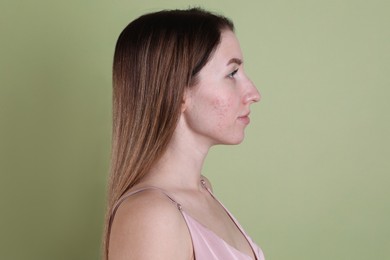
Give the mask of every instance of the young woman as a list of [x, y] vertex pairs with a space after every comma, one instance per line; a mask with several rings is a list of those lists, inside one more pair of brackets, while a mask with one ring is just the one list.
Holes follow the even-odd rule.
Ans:
[[244, 72], [242, 55], [232, 22], [226, 18], [200, 9], [163, 11], [144, 15], [129, 24], [120, 35], [115, 50], [113, 70], [113, 130], [112, 159], [105, 241], [105, 259], [113, 260], [132, 259], [224, 259], [264, 259], [262, 252], [246, 234], [238, 223], [221, 203], [214, 197], [210, 183], [201, 173], [205, 158], [211, 146], [219, 144], [238, 144], [243, 141], [245, 128], [249, 123], [250, 104], [261, 100], [258, 91]]

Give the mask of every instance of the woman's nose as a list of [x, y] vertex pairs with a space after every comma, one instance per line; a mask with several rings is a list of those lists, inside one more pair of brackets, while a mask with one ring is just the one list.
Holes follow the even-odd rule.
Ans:
[[256, 87], [250, 79], [248, 79], [248, 90], [245, 96], [245, 103], [252, 103], [259, 102], [261, 99], [261, 95], [257, 88]]

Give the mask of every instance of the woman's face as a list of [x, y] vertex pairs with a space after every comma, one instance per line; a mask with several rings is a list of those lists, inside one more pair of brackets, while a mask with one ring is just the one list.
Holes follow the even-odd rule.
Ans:
[[243, 59], [239, 43], [235, 35], [232, 31], [227, 30], [222, 32], [221, 37], [221, 42], [214, 54], [209, 61], [199, 73], [198, 83], [187, 90], [185, 98], [185, 107], [182, 115], [190, 132], [197, 138], [196, 142], [202, 142], [208, 145], [223, 144], [237, 144], [243, 141], [245, 128], [249, 123], [250, 104], [260, 100], [260, 95], [256, 88], [244, 72], [242, 63]]

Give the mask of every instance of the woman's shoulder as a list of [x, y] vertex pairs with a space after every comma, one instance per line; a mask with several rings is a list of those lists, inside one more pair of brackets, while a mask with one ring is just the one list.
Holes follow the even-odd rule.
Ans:
[[109, 255], [111, 260], [120, 259], [128, 257], [130, 259], [188, 259], [191, 254], [191, 241], [185, 221], [178, 208], [163, 192], [153, 189], [147, 189], [127, 197], [119, 206], [114, 217], [111, 230], [109, 246]]

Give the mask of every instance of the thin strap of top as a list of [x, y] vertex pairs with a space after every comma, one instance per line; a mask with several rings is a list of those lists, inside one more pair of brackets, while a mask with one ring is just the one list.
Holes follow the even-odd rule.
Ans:
[[205, 180], [201, 179], [201, 184], [208, 192], [213, 198], [224, 210], [228, 216], [244, 237], [249, 244], [254, 255], [256, 259], [258, 259], [257, 255], [252, 244], [253, 243], [249, 238], [249, 237], [241, 226], [242, 225], [239, 225], [237, 220], [223, 204], [216, 198], [212, 192], [207, 186]]
[[[179, 203], [174, 199], [164, 190], [160, 188], [153, 186], [147, 186], [133, 191], [127, 192], [129, 193], [124, 193], [116, 203], [115, 203], [111, 213], [111, 216], [114, 216], [121, 203], [129, 197], [137, 193], [147, 190], [151, 189], [158, 190], [168, 197], [172, 203], [174, 203], [179, 210], [181, 211], [182, 209], [182, 207], [180, 203]], [[208, 188], [204, 179], [201, 179], [201, 183], [203, 188], [204, 188], [210, 193], [213, 198], [219, 202], [214, 196], [210, 189]]]
[[243, 229], [238, 223], [238, 222], [235, 218], [225, 206], [215, 197], [211, 190], [207, 187], [206, 183], [202, 178], [201, 182], [202, 186], [206, 189], [213, 198], [214, 200], [218, 202], [218, 204], [222, 207], [233, 222], [241, 232], [244, 236], [246, 239], [247, 237], [246, 233]]
[[121, 203], [129, 197], [133, 195], [143, 191], [152, 189], [157, 190], [161, 192], [168, 197], [171, 202], [176, 205], [176, 206], [181, 212], [182, 208], [182, 205], [177, 202], [168, 194], [162, 189], [154, 186], [148, 186], [123, 194], [120, 198], [114, 205], [111, 215], [111, 222], [115, 214]]

